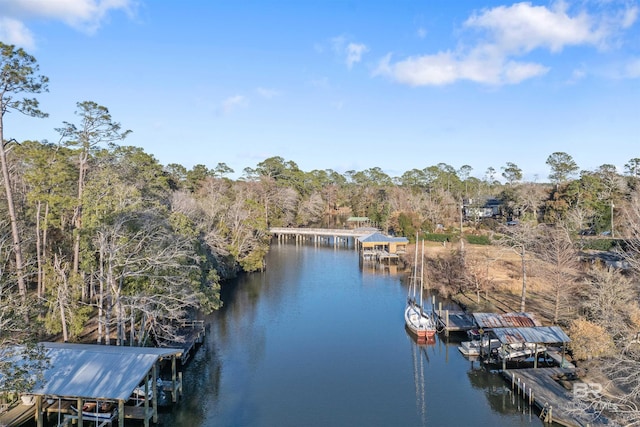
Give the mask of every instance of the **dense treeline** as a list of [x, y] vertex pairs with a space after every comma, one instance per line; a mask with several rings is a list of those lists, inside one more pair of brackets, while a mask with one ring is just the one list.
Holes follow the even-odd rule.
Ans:
[[[23, 272], [40, 320], [44, 321], [48, 332], [62, 332], [65, 339], [76, 339], [91, 314], [98, 314], [98, 342], [114, 336], [120, 343], [134, 335], [139, 342], [171, 330], [160, 323], [180, 319], [190, 308], [211, 309], [219, 306], [219, 282], [240, 272], [261, 270], [269, 241], [268, 226], [344, 226], [347, 216], [366, 216], [385, 231], [414, 239], [416, 231], [427, 233], [443, 230], [458, 234], [461, 203], [481, 206], [489, 196], [502, 202], [500, 214], [489, 219], [465, 217], [465, 234], [492, 233], [507, 219], [550, 224], [562, 223], [573, 237], [610, 230], [612, 223], [618, 235], [632, 228], [624, 215], [612, 218], [613, 212], [624, 212], [635, 193], [636, 175], [622, 176], [606, 165], [593, 172], [582, 172], [578, 178], [558, 181], [557, 185], [524, 183], [512, 178], [504, 185], [489, 175], [481, 181], [444, 164], [413, 171], [398, 179], [387, 176], [380, 168], [342, 174], [330, 170], [302, 172], [295, 163], [275, 156], [245, 170], [242, 179], [232, 180], [224, 176], [232, 171], [222, 162], [213, 170], [199, 164], [189, 170], [178, 164], [164, 166], [139, 148], [93, 141], [80, 145], [75, 138], [58, 144], [29, 141], [9, 143], [8, 161], [25, 265]], [[96, 107], [110, 126], [116, 125], [105, 108], [87, 102], [79, 104], [81, 121], [76, 127], [85, 128], [84, 120], [95, 124]], [[18, 276], [6, 241], [4, 280]], [[8, 218], [7, 206], [2, 204], [3, 217]], [[7, 220], [4, 236], [10, 235]], [[171, 293], [171, 302], [161, 299]]]

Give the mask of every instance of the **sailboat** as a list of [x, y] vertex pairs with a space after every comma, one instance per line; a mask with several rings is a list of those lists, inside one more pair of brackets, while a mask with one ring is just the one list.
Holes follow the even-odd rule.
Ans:
[[407, 304], [405, 311], [405, 324], [407, 329], [418, 338], [419, 341], [430, 341], [434, 339], [436, 332], [436, 327], [433, 318], [424, 310], [422, 293], [423, 287], [422, 276], [423, 278], [424, 240], [422, 243], [422, 256], [420, 276], [420, 280], [418, 280], [417, 269], [417, 261], [418, 253], [416, 244], [416, 249], [414, 267], [414, 272], [409, 289]]

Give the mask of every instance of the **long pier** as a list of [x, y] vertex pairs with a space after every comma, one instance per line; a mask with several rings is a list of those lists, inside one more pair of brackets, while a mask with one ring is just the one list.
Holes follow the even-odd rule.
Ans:
[[356, 242], [358, 238], [374, 232], [378, 230], [374, 228], [344, 229], [305, 228], [272, 227], [268, 230], [277, 238], [279, 242], [290, 240], [295, 240], [296, 243], [311, 242], [315, 244], [327, 244], [335, 246], [341, 246], [358, 248]]
[[[580, 405], [573, 392], [558, 382], [558, 378], [567, 377], [571, 378], [575, 377], [575, 368], [529, 368], [527, 369], [511, 369], [502, 371], [503, 377], [510, 382], [513, 391], [540, 409], [540, 419], [544, 422], [570, 427], [600, 426], [608, 424], [606, 417], [596, 417], [598, 408], [590, 408], [588, 404]], [[570, 385], [570, 381], [565, 381]]]

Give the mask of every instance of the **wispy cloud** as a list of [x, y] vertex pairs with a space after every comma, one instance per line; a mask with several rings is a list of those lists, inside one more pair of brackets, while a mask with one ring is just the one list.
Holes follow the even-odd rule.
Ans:
[[360, 62], [364, 53], [369, 52], [367, 46], [363, 44], [354, 43], [350, 43], [347, 45], [346, 52], [347, 56], [346, 61], [348, 68], [352, 68], [353, 64]]
[[587, 75], [587, 73], [584, 67], [580, 67], [582, 68], [578, 68], [574, 69], [569, 80], [568, 81], [569, 84], [574, 84], [584, 79]]
[[629, 61], [624, 67], [623, 76], [626, 78], [640, 78], [640, 58], [636, 58], [634, 59]]
[[332, 47], [333, 51], [342, 58], [343, 58], [348, 68], [351, 69], [353, 65], [361, 61], [363, 55], [369, 51], [369, 49], [364, 43], [356, 43], [348, 41], [345, 36], [338, 36], [331, 39]]
[[227, 114], [239, 108], [243, 108], [248, 106], [249, 101], [245, 96], [241, 95], [235, 95], [225, 99], [222, 103], [222, 112]]
[[260, 87], [256, 89], [256, 91], [261, 97], [269, 99], [276, 97], [280, 95], [280, 92], [276, 90], [272, 89]]
[[137, 5], [136, 0], [66, 0], [62, 1], [46, 0], [14, 0], [10, 1], [0, 1], [0, 13], [3, 17], [0, 21], [0, 34], [7, 43], [34, 48], [34, 39], [26, 24], [32, 19], [58, 21], [87, 34], [92, 34], [96, 32], [107, 18], [109, 13], [115, 11], [123, 11], [130, 16], [134, 16]]
[[502, 6], [483, 10], [472, 15], [462, 25], [463, 30], [475, 33], [474, 40], [478, 40], [470, 45], [436, 53], [409, 57], [394, 62], [390, 53], [380, 60], [374, 74], [387, 76], [400, 83], [414, 86], [451, 84], [461, 79], [490, 85], [516, 84], [525, 80], [546, 74], [550, 68], [543, 64], [522, 59], [535, 50], [546, 50], [555, 54], [570, 46], [592, 46], [599, 49], [605, 49], [609, 41], [620, 28], [628, 28], [637, 20], [638, 12], [635, 7], [626, 7], [616, 13], [598, 16], [582, 11], [569, 15], [565, 2], [559, 1], [551, 7], [534, 6], [529, 3], [517, 3], [511, 6]]

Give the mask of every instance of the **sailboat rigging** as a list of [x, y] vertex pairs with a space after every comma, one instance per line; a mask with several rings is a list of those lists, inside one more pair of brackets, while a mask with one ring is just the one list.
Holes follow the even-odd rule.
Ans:
[[419, 341], [426, 341], [431, 340], [435, 337], [436, 331], [435, 323], [431, 315], [425, 311], [423, 304], [423, 288], [424, 266], [424, 240], [422, 244], [420, 279], [418, 279], [417, 271], [418, 261], [418, 251], [416, 243], [416, 248], [414, 264], [414, 272], [409, 289], [407, 301], [407, 305], [405, 309], [405, 324], [408, 330], [417, 337]]

